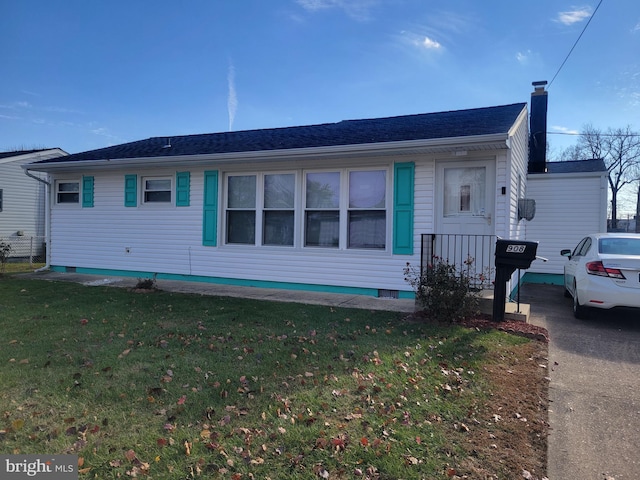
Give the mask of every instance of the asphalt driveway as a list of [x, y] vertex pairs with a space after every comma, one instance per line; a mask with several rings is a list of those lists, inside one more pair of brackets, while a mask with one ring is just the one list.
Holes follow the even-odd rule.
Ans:
[[562, 286], [528, 284], [522, 288], [521, 302], [531, 304], [531, 323], [545, 327], [550, 335], [549, 354], [550, 394], [549, 418], [551, 426], [548, 448], [548, 479], [553, 480], [583, 479], [618, 480], [636, 480], [640, 478], [640, 314], [636, 312], [596, 312], [586, 321], [573, 319], [570, 299], [564, 298]]

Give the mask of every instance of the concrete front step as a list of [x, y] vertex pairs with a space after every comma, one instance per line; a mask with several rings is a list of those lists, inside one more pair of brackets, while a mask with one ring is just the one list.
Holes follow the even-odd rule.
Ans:
[[[528, 321], [530, 314], [530, 304], [511, 302], [505, 302], [505, 320], [510, 320], [526, 322]], [[479, 304], [481, 313], [492, 315], [493, 311], [493, 290], [483, 290], [480, 294]]]

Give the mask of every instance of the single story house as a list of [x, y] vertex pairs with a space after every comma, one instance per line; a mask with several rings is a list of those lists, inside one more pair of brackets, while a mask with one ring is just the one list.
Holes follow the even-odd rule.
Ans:
[[305, 126], [170, 137], [158, 137], [30, 163], [25, 171], [47, 173], [50, 191], [49, 263], [51, 270], [205, 281], [217, 283], [413, 298], [413, 292], [402, 275], [406, 264], [421, 265], [422, 233], [453, 234], [524, 238], [523, 220], [517, 219], [518, 198], [524, 195], [527, 173], [529, 129], [526, 102], [492, 107]]
[[68, 154], [59, 148], [51, 149], [23, 150], [0, 152], [0, 239], [12, 246], [11, 256], [27, 256], [33, 247], [40, 253], [44, 241], [46, 212], [47, 208], [45, 185], [46, 174], [42, 173], [37, 174], [40, 180], [31, 177], [25, 176], [22, 165], [33, 162], [61, 157]]

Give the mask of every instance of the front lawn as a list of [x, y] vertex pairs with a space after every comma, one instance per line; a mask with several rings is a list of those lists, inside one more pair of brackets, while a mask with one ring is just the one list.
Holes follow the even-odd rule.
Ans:
[[117, 287], [89, 287], [71, 283], [21, 279], [0, 276], [0, 413], [0, 450], [4, 453], [72, 453], [80, 456], [80, 479], [143, 478], [313, 479], [356, 478], [384, 479], [521, 478], [525, 470], [540, 479], [544, 474], [546, 454], [546, 345], [500, 332], [458, 327], [440, 327], [405, 319], [403, 314], [162, 292], [140, 293]]

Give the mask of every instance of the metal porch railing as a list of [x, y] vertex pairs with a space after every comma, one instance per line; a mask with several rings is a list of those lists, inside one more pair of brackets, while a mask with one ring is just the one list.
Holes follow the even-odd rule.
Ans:
[[495, 268], [494, 263], [496, 241], [497, 237], [493, 235], [440, 234], [421, 234], [421, 271], [425, 272], [432, 263], [439, 260], [455, 266], [457, 272], [465, 272], [471, 280], [472, 287], [479, 289], [488, 289], [493, 288], [495, 277]]

